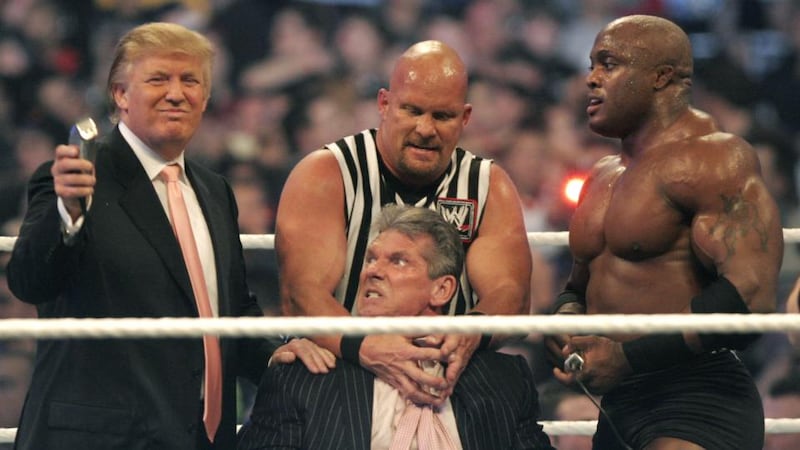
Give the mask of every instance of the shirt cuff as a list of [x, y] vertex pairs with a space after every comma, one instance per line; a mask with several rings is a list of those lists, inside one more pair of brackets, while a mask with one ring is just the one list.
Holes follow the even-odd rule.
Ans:
[[[84, 215], [79, 216], [75, 221], [73, 221], [65, 206], [62, 198], [58, 197], [57, 202], [57, 206], [59, 214], [62, 220], [63, 239], [65, 244], [69, 244], [74, 240], [74, 236], [79, 232], [82, 227], [84, 220]], [[91, 204], [92, 197], [88, 197], [86, 210], [88, 211]]]

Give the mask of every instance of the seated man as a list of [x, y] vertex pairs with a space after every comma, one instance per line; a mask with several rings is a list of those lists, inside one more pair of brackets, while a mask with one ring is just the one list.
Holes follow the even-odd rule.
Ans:
[[[403, 429], [409, 414], [421, 409], [401, 397], [399, 392], [361, 367], [345, 361], [338, 361], [336, 369], [325, 375], [312, 374], [301, 364], [274, 366], [262, 378], [250, 421], [240, 430], [238, 450], [278, 448], [327, 449], [370, 449], [409, 448], [410, 441], [397, 445], [404, 433], [394, 433], [397, 428]], [[358, 308], [362, 316], [430, 316], [440, 314], [456, 291], [464, 257], [463, 249], [456, 230], [434, 211], [423, 208], [388, 205], [379, 219], [379, 234], [368, 247], [357, 296]], [[426, 419], [443, 428], [439, 443], [427, 448], [444, 449], [551, 449], [549, 439], [538, 423], [538, 399], [531, 371], [523, 358], [484, 350], [475, 352], [450, 397], [440, 409], [422, 405], [420, 429], [409, 433], [421, 449], [425, 448], [424, 428]], [[439, 361], [426, 361], [421, 367], [438, 366]]]

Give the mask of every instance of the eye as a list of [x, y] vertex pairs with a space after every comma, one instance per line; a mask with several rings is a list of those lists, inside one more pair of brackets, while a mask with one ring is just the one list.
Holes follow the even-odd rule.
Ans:
[[158, 85], [162, 84], [166, 82], [166, 77], [162, 75], [158, 75], [150, 77], [146, 80], [148, 84]]
[[404, 257], [398, 257], [400, 256], [396, 257], [392, 257], [392, 263], [397, 266], [402, 267], [406, 266], [408, 264], [408, 260]]
[[405, 105], [403, 109], [409, 114], [413, 116], [417, 116], [423, 114], [423, 111], [419, 108], [412, 105]]
[[437, 112], [433, 114], [433, 118], [438, 121], [448, 121], [454, 118], [455, 116], [456, 115], [448, 112]]

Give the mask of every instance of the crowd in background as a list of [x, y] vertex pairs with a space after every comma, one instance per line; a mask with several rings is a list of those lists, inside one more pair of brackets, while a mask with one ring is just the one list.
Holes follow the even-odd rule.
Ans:
[[[528, 231], [565, 231], [573, 205], [562, 195], [567, 178], [582, 175], [599, 157], [617, 152], [617, 143], [593, 134], [586, 124], [586, 78], [589, 51], [596, 33], [613, 18], [634, 12], [669, 17], [689, 33], [695, 53], [694, 106], [713, 114], [723, 129], [748, 138], [758, 152], [766, 180], [781, 209], [784, 229], [799, 227], [797, 154], [800, 142], [800, 3], [795, 0], [333, 0], [323, 1], [269, 0], [0, 0], [0, 236], [16, 236], [25, 205], [25, 183], [36, 166], [51, 158], [55, 146], [66, 141], [72, 123], [92, 115], [105, 132], [110, 129], [104, 79], [117, 38], [134, 25], [154, 20], [178, 22], [209, 36], [218, 47], [210, 106], [188, 154], [229, 177], [239, 204], [242, 234], [272, 233], [275, 208], [287, 173], [303, 155], [345, 135], [377, 125], [376, 93], [386, 84], [391, 62], [412, 42], [437, 38], [456, 48], [468, 66], [471, 79], [468, 100], [475, 108], [460, 145], [481, 156], [492, 158], [509, 172], [522, 198]], [[33, 344], [6, 340], [0, 348], [0, 427], [15, 427], [20, 398], [12, 398], [12, 386], [25, 392]], [[571, 260], [564, 246], [533, 246], [532, 313], [545, 313], [563, 284]], [[781, 335], [766, 335], [744, 355], [766, 395], [774, 381], [793, 371], [797, 359]], [[279, 314], [276, 261], [270, 250], [246, 250], [250, 283], [267, 315]], [[779, 309], [800, 270], [800, 255], [794, 243], [788, 243], [781, 278]], [[2, 276], [0, 280], [0, 317], [35, 317], [35, 311], [13, 300]], [[549, 370], [537, 355], [538, 338], [533, 336], [512, 350], [528, 354], [540, 382], [549, 382]], [[0, 254], [0, 267], [5, 267], [8, 254]]]

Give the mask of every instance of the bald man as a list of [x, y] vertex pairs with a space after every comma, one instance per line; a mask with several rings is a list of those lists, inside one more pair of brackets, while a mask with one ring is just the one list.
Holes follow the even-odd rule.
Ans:
[[[589, 90], [587, 110], [590, 128], [601, 135], [621, 139], [621, 153], [600, 159], [586, 183], [569, 228], [573, 266], [564, 292], [559, 297], [554, 311], [563, 314], [625, 314], [772, 313], [775, 309], [776, 285], [784, 246], [778, 210], [761, 177], [757, 155], [745, 140], [721, 131], [710, 116], [689, 106], [693, 56], [687, 35], [671, 21], [651, 16], [628, 16], [613, 21], [597, 35], [590, 57], [591, 67], [586, 80]], [[764, 433], [763, 408], [752, 378], [734, 352], [745, 348], [758, 335], [695, 333], [585, 336], [553, 336], [546, 339], [556, 377], [568, 384], [580, 379], [593, 392], [604, 394], [602, 404], [609, 417], [601, 416], [594, 439], [594, 448], [680, 449], [762, 449]], [[581, 371], [567, 373], [562, 370], [564, 358], [575, 351], [586, 361]]]
[[[337, 316], [358, 315], [355, 296], [367, 244], [377, 232], [370, 226], [384, 204], [405, 204], [438, 210], [458, 230], [467, 255], [457, 295], [444, 309], [446, 314], [524, 314], [529, 310], [529, 283], [531, 263], [518, 194], [507, 173], [491, 162], [456, 146], [460, 136], [470, 117], [473, 107], [466, 102], [468, 76], [463, 62], [453, 49], [438, 41], [423, 41], [412, 46], [398, 58], [387, 89], [380, 89], [377, 98], [380, 126], [341, 139], [309, 154], [294, 168], [287, 181], [280, 200], [276, 222], [276, 248], [280, 264], [281, 297], [284, 314], [304, 316]], [[412, 346], [412, 336], [380, 335], [357, 338], [336, 336], [314, 336], [316, 343], [347, 360], [363, 366], [415, 402], [439, 405], [452, 393], [453, 387], [475, 349], [499, 346], [503, 339], [499, 336], [463, 335], [430, 336], [431, 348]], [[447, 360], [448, 368], [443, 378], [427, 374], [417, 366], [416, 360]], [[431, 396], [424, 387], [439, 389], [443, 396]]]

